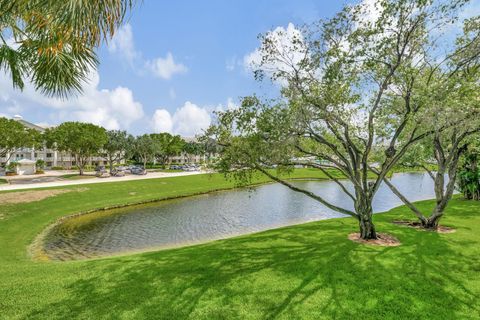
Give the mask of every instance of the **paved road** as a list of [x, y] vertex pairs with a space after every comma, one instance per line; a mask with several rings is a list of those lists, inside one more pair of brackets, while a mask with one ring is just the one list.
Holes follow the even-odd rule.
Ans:
[[103, 183], [114, 182], [127, 181], [138, 180], [151, 179], [172, 177], [179, 176], [183, 176], [201, 174], [206, 172], [174, 172], [170, 173], [162, 172], [152, 172], [141, 176], [137, 175], [127, 175], [123, 177], [114, 177], [102, 178], [92, 177], [91, 179], [69, 180], [36, 183], [26, 184], [10, 184], [0, 185], [0, 191], [30, 189], [52, 187], [64, 186], [79, 185], [97, 183]]

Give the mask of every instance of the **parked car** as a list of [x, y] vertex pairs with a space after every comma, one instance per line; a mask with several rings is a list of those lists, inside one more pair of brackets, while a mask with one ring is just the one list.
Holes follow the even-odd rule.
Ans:
[[131, 173], [137, 175], [146, 175], [147, 173], [146, 169], [142, 167], [134, 167], [130, 169]]
[[125, 171], [121, 170], [118, 169], [120, 168], [116, 168], [116, 169], [112, 171], [112, 175], [115, 177], [121, 177], [125, 176]]
[[200, 169], [201, 168], [197, 165], [193, 164], [188, 164], [190, 165], [185, 165], [183, 170], [191, 172], [195, 171], [199, 171]]

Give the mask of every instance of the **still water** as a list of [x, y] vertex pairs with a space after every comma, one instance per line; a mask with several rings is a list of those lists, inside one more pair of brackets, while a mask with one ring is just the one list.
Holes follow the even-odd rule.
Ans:
[[[243, 189], [212, 193], [204, 195], [159, 202], [152, 204], [105, 211], [69, 218], [52, 228], [45, 238], [44, 250], [49, 259], [64, 260], [91, 258], [134, 251], [181, 246], [255, 232], [278, 227], [344, 216], [323, 206], [305, 195], [295, 192], [279, 184], [269, 184], [249, 189]], [[434, 198], [433, 183], [426, 173], [402, 173], [392, 176], [391, 182], [412, 201]], [[295, 184], [321, 195], [333, 203], [348, 209], [353, 209], [353, 203], [333, 181], [297, 181]], [[374, 212], [382, 212], [402, 204], [386, 186], [382, 186], [377, 193], [373, 204]]]

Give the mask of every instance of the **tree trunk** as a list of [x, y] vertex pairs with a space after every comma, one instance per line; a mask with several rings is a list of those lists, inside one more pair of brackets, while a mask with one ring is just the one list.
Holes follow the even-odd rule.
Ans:
[[113, 174], [113, 159], [111, 155], [109, 155], [109, 162], [110, 174]]
[[377, 235], [376, 232], [375, 227], [372, 220], [372, 215], [373, 213], [371, 203], [368, 199], [364, 199], [364, 197], [358, 197], [359, 193], [357, 193], [357, 200], [355, 204], [356, 213], [358, 214], [359, 225], [361, 238], [365, 240], [377, 239]]
[[373, 239], [377, 239], [377, 235], [376, 232], [375, 227], [372, 221], [371, 217], [361, 216], [360, 215], [359, 220], [360, 234], [362, 239], [367, 240]]
[[430, 217], [424, 222], [422, 220], [422, 227], [426, 229], [437, 229], [440, 220], [443, 215], [443, 209], [442, 211], [434, 210], [434, 211]]

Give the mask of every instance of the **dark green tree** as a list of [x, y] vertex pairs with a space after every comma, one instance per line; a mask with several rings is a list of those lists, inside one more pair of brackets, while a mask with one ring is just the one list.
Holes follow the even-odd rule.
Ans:
[[5, 163], [9, 161], [14, 152], [21, 148], [25, 148], [32, 147], [38, 145], [39, 139], [39, 134], [36, 130], [32, 129], [26, 128], [19, 122], [14, 120], [1, 117], [0, 120], [0, 157], [5, 158]]
[[186, 142], [178, 135], [173, 135], [165, 132], [163, 133], [159, 133], [151, 134], [150, 136], [154, 143], [154, 148], [155, 150], [154, 155], [155, 159], [161, 163], [162, 165], [166, 165], [170, 157], [175, 156], [181, 153], [184, 146]]
[[110, 130], [106, 132], [107, 137], [107, 141], [102, 149], [105, 155], [105, 159], [108, 161], [110, 173], [112, 173], [113, 169], [114, 163], [128, 158], [131, 154], [134, 147], [134, 140], [133, 136], [129, 134], [125, 131], [115, 130]]
[[73, 156], [78, 167], [80, 176], [84, 174], [84, 169], [92, 156], [97, 155], [101, 152], [107, 141], [106, 129], [89, 123], [73, 122], [65, 122], [57, 127], [46, 130], [45, 135], [47, 146], [63, 152], [67, 152]]
[[143, 164], [143, 167], [146, 168], [147, 163], [153, 159], [155, 154], [155, 149], [154, 142], [152, 138], [149, 134], [143, 134], [145, 135], [138, 136], [135, 138], [134, 145], [134, 156], [138, 158]]

